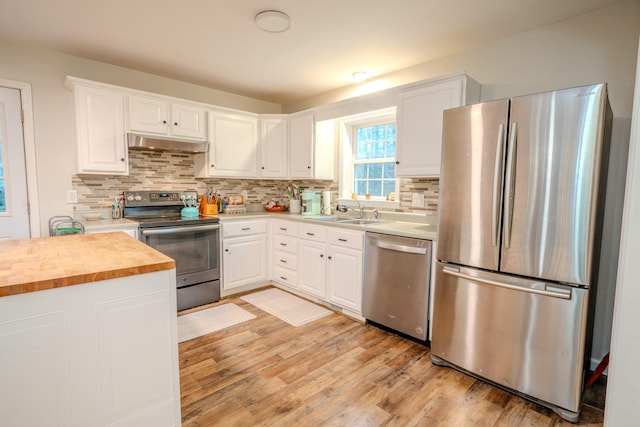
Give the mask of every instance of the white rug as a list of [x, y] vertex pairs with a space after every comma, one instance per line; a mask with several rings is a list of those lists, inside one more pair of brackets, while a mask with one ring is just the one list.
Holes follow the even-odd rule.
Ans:
[[256, 318], [256, 316], [232, 303], [229, 303], [179, 316], [178, 317], [178, 342], [184, 342], [212, 332]]
[[300, 326], [331, 314], [332, 312], [317, 305], [292, 295], [286, 292], [273, 288], [240, 297], [245, 301], [269, 313], [294, 326]]

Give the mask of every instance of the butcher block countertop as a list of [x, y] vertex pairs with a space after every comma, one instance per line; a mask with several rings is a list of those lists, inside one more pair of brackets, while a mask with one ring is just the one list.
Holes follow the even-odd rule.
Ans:
[[0, 242], [0, 297], [50, 289], [171, 269], [175, 268], [175, 261], [123, 232], [73, 235], [15, 240]]

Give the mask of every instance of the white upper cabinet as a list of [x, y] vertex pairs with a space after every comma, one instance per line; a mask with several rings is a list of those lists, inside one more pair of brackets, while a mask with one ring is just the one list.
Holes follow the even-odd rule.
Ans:
[[479, 102], [479, 87], [477, 83], [463, 74], [444, 80], [408, 88], [398, 93], [397, 114], [396, 119], [397, 125], [396, 177], [438, 177], [440, 173], [440, 163], [442, 135], [442, 118], [444, 110], [469, 104]]
[[125, 136], [125, 94], [108, 89], [82, 84], [72, 79], [66, 79], [73, 89], [75, 104], [77, 149], [78, 161], [78, 174], [128, 175], [128, 160]]
[[290, 116], [289, 123], [289, 152], [290, 156], [289, 161], [290, 178], [294, 179], [309, 178], [314, 178], [314, 158], [313, 154], [314, 146], [314, 116], [310, 113], [294, 114]]
[[131, 131], [162, 136], [170, 136], [198, 140], [206, 140], [206, 110], [201, 107], [185, 103], [169, 102], [162, 98], [130, 95], [129, 100], [129, 127]]
[[258, 171], [261, 178], [277, 178], [286, 179], [288, 175], [288, 121], [287, 116], [261, 116], [259, 121], [260, 125], [260, 141], [259, 145], [260, 151], [260, 166]]
[[209, 128], [210, 144], [208, 153], [194, 155], [195, 172], [197, 177], [225, 177], [254, 178], [258, 177], [257, 167], [258, 121], [257, 116], [253, 114], [246, 114], [211, 111], [209, 119]]

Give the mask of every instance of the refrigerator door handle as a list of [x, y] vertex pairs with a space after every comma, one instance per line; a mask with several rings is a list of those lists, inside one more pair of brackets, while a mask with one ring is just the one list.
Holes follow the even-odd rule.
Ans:
[[462, 273], [460, 273], [458, 269], [447, 267], [443, 267], [443, 273], [463, 279], [494, 286], [508, 289], [518, 291], [539, 295], [569, 300], [571, 299], [571, 290], [559, 289], [555, 289], [554, 291], [548, 290], [543, 290], [521, 287], [489, 279], [476, 277]]
[[505, 140], [504, 135], [504, 124], [500, 123], [498, 131], [496, 153], [494, 169], [492, 200], [492, 246], [497, 246], [500, 226], [500, 217], [502, 202], [502, 186], [504, 147]]
[[504, 247], [509, 249], [510, 245], [512, 227], [513, 214], [514, 194], [515, 190], [514, 186], [515, 172], [515, 162], [517, 139], [517, 123], [513, 122], [511, 128], [507, 159], [507, 169], [505, 195], [508, 199], [506, 203], [505, 212], [505, 226]]

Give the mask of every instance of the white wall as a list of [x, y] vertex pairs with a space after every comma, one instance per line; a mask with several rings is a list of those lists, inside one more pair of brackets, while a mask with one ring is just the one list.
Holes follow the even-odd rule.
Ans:
[[156, 76], [56, 52], [19, 46], [0, 42], [0, 78], [31, 83], [32, 93], [40, 213], [41, 235], [48, 235], [47, 223], [49, 218], [56, 215], [72, 215], [72, 206], [66, 203], [66, 190], [71, 189], [71, 177], [76, 171], [73, 98], [72, 94], [64, 85], [65, 75], [71, 75], [83, 78], [222, 106], [260, 113], [280, 113], [280, 105]]
[[639, 268], [637, 264], [640, 251], [640, 149], [639, 145], [640, 141], [640, 74], [637, 75], [635, 93], [635, 105], [633, 111], [633, 122], [629, 155], [629, 164], [627, 178], [627, 186], [623, 225], [623, 233], [620, 254], [620, 263], [616, 301], [608, 386], [606, 400], [605, 424], [609, 426], [622, 426], [637, 425], [637, 410], [640, 405], [640, 372], [637, 361], [637, 353], [640, 349], [640, 318], [638, 311], [640, 304], [640, 290], [638, 278]]
[[391, 87], [463, 70], [482, 85], [480, 100], [484, 101], [586, 84], [608, 82], [613, 114], [618, 117], [631, 117], [636, 52], [640, 30], [640, 1], [632, 0], [607, 9], [507, 38], [451, 56], [421, 64], [372, 79], [362, 84], [349, 86], [312, 97], [298, 103], [283, 106], [283, 112], [293, 112], [353, 97], [364, 86], [380, 82], [382, 86]]

